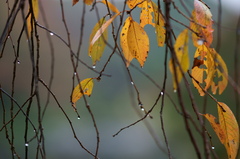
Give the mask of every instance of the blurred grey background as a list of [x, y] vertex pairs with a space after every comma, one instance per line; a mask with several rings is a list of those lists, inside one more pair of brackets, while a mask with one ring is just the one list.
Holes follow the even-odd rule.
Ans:
[[[144, 115], [139, 108], [136, 93], [122, 61], [119, 56], [114, 54], [104, 73], [111, 75], [111, 77], [103, 76], [100, 82], [95, 81], [95, 83], [92, 95], [87, 100], [95, 117], [100, 135], [100, 140], [99, 157], [102, 159], [154, 159], [159, 158], [163, 159], [168, 158], [166, 153], [159, 149], [156, 142], [160, 143], [161, 147], [166, 148], [162, 132], [159, 114], [161, 106], [160, 101], [151, 114], [153, 119], [146, 118], [147, 123], [141, 122], [125, 130], [113, 138], [114, 134], [123, 127], [137, 121], [140, 117]], [[50, 37], [52, 38], [55, 56], [55, 65], [52, 91], [72, 122], [78, 137], [86, 148], [88, 148], [91, 152], [95, 152], [96, 144], [96, 135], [91, 117], [87, 110], [83, 99], [79, 100], [76, 105], [81, 117], [80, 121], [71, 106], [70, 99], [72, 87], [72, 77], [74, 73], [72, 66], [68, 47], [54, 35]], [[69, 124], [62, 112], [51, 96], [50, 104], [47, 108], [43, 121], [46, 152], [47, 158], [52, 159], [63, 159], [67, 158], [74, 159], [83, 159], [94, 158], [82, 149], [74, 138]], [[197, 158], [195, 152], [185, 129], [183, 118], [177, 112], [167, 96], [165, 97], [163, 119], [171, 152], [174, 158], [179, 159], [188, 159]], [[236, 33], [235, 30], [237, 21], [240, 14], [239, 1], [228, 1], [222, 0], [222, 25], [220, 54], [228, 66], [230, 76], [233, 76], [233, 65]], [[20, 63], [17, 67], [15, 86], [15, 93], [14, 97], [19, 104], [23, 104], [29, 96], [30, 90], [31, 74], [32, 70], [26, 35], [24, 34], [21, 40], [20, 52], [19, 59]], [[161, 48], [157, 47], [154, 29], [150, 26], [145, 27], [150, 39], [150, 51], [146, 63], [142, 69], [135, 59], [133, 63], [142, 71], [146, 73], [161, 86], [164, 79], [164, 67], [165, 47]], [[73, 7], [71, 0], [64, 0], [64, 11], [71, 38], [72, 51], [76, 52], [79, 42], [83, 4], [82, 0]], [[155, 102], [160, 91], [153, 83], [137, 70], [130, 67], [130, 71], [133, 77], [134, 84], [136, 85], [140, 93], [141, 100], [145, 108], [149, 110]], [[39, 0], [44, 10], [49, 25], [48, 29], [54, 32], [67, 41], [67, 36], [62, 19], [59, 0]], [[3, 56], [0, 60], [0, 82], [2, 89], [11, 94], [11, 89], [13, 72], [14, 53], [12, 45], [8, 39]], [[46, 35], [50, 33], [38, 27], [38, 32], [40, 36], [40, 76], [47, 84], [50, 78], [51, 59], [50, 50], [50, 46]], [[88, 55], [89, 36], [93, 27], [97, 22], [96, 11], [90, 11], [91, 6], [86, 6], [86, 14], [84, 24], [84, 31], [83, 42], [79, 57], [90, 66], [92, 61]], [[24, 150], [25, 146], [24, 139], [25, 118], [23, 114], [19, 113], [14, 122], [15, 130], [15, 146], [18, 153], [24, 158]], [[229, 105], [234, 113], [236, 109], [235, 104], [234, 92], [230, 84], [221, 96], [217, 95], [215, 96], [219, 101], [224, 102]], [[0, 159], [6, 159], [11, 158], [10, 151], [10, 147], [5, 137], [5, 131], [0, 131]], [[23, 24], [21, 15], [19, 14], [10, 35], [16, 48], [17, 40]], [[222, 146], [213, 131], [208, 127], [213, 139], [215, 150], [221, 159], [226, 158], [226, 154], [223, 144]], [[7, 5], [5, 1], [0, 1], [0, 32], [2, 32], [8, 16]], [[80, 64], [77, 71], [81, 79], [98, 76], [99, 75], [84, 66]], [[107, 47], [106, 48], [101, 61], [97, 63], [95, 70], [100, 71], [112, 52], [111, 48]], [[211, 9], [214, 21], [218, 19], [218, 0], [206, 1]], [[176, 94], [172, 91], [172, 80], [168, 69], [167, 88], [167, 92], [176, 103], [178, 102]], [[217, 112], [216, 105], [209, 99], [208, 104], [207, 112], [217, 116]], [[29, 158], [35, 158], [36, 144], [35, 140], [29, 143]], [[188, 26], [188, 21], [181, 16], [172, 7], [172, 16], [176, 19], [183, 22]], [[32, 106], [30, 118], [37, 126], [37, 104], [36, 107]], [[40, 89], [42, 106], [46, 103], [47, 92], [45, 88], [41, 85]], [[201, 110], [204, 98], [199, 96], [196, 90], [192, 87], [196, 101]], [[193, 113], [187, 92], [183, 88], [183, 94], [185, 97], [185, 104], [190, 113]], [[100, 18], [108, 12], [103, 4], [97, 4]], [[185, 27], [173, 22], [173, 27], [177, 34]], [[190, 43], [189, 53], [192, 66], [192, 58], [196, 49]], [[183, 1], [191, 12], [193, 5], [192, 0]], [[123, 1], [113, 1], [120, 11], [123, 6]], [[38, 22], [45, 26], [40, 10]], [[138, 21], [138, 17], [139, 9], [133, 13], [134, 20]], [[214, 36], [213, 47], [216, 47], [217, 33], [215, 30]], [[4, 101], [10, 105], [10, 99], [3, 94]], [[0, 119], [2, 127], [2, 108], [0, 108]], [[109, 42], [113, 41], [110, 36], [111, 32], [111, 26], [109, 29]], [[147, 126], [153, 131], [153, 135], [156, 139], [152, 137]], [[6, 113], [8, 121], [10, 119], [9, 112], [9, 108]], [[184, 8], [176, 1], [181, 11]], [[203, 144], [199, 136], [199, 145]], [[29, 127], [29, 132], [31, 132], [32, 127]], [[115, 23], [119, 23], [118, 17]], [[16, 106], [15, 111], [19, 110]], [[217, 25], [215, 22], [215, 29]]]

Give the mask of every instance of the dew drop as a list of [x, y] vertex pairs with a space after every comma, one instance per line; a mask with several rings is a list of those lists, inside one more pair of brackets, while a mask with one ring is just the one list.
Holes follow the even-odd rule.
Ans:
[[131, 81], [131, 84], [134, 85], [134, 83], [135, 82]]
[[55, 34], [51, 32], [50, 31], [50, 35], [53, 36]]
[[11, 36], [8, 36], [8, 40], [10, 37]]
[[17, 64], [20, 64], [20, 61], [18, 59]]
[[96, 67], [96, 65], [93, 65], [92, 68], [95, 69]]
[[76, 74], [78, 73], [74, 72], [74, 76], [78, 75]]
[[213, 147], [212, 145], [212, 149], [215, 149], [214, 145]]
[[142, 107], [141, 110], [142, 111], [146, 110]]
[[174, 89], [174, 93], [178, 92], [176, 91], [178, 90]]
[[79, 115], [77, 119], [80, 120], [81, 119]]
[[159, 94], [163, 95], [165, 93], [162, 92]]
[[27, 143], [25, 143], [25, 146], [28, 147], [30, 145]]
[[197, 42], [198, 45], [203, 45], [204, 41], [201, 39], [200, 38]]

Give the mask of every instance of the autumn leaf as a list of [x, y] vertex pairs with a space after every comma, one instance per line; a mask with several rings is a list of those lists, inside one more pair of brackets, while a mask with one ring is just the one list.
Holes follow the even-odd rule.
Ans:
[[77, 3], [78, 3], [79, 0], [72, 0], [72, 4], [73, 6]]
[[188, 48], [188, 29], [184, 29], [179, 35], [176, 40], [174, 47], [177, 59], [180, 65], [181, 66], [176, 65], [178, 64], [173, 65], [173, 59], [170, 59], [169, 64], [170, 71], [172, 74], [174, 78], [173, 81], [173, 87], [175, 91], [177, 89], [177, 83], [176, 83], [174, 70], [174, 65], [175, 67], [176, 69], [177, 81], [179, 84], [182, 78], [182, 74], [181, 71], [179, 67], [180, 67], [182, 68], [182, 70], [184, 73], [187, 72], [187, 71], [189, 67], [189, 63]]
[[[27, 19], [27, 25], [28, 33], [29, 37], [31, 32], [32, 32], [32, 18], [33, 14], [32, 16], [33, 13], [36, 21], [38, 19], [39, 9], [38, 0], [32, 0], [32, 10], [33, 10]], [[29, 5], [29, 9], [30, 11], [30, 7]]]
[[144, 28], [145, 25], [149, 24], [153, 26], [154, 27], [155, 27], [155, 23], [152, 22], [153, 18], [152, 13], [153, 13], [153, 9], [151, 1], [146, 0], [146, 1], [143, 2], [141, 6], [140, 21], [140, 26]]
[[127, 0], [127, 4], [130, 9], [134, 8], [134, 6], [135, 8], [137, 4], [139, 8], [140, 6], [141, 8], [141, 4], [146, 0]]
[[126, 66], [128, 67], [133, 58], [136, 58], [140, 64], [141, 67], [143, 67], [144, 63], [145, 62], [148, 55], [149, 49], [149, 39], [147, 34], [141, 26], [130, 17], [128, 17], [125, 21], [125, 22], [120, 35], [120, 42], [123, 52], [124, 56], [126, 60]]
[[[108, 32], [106, 29], [96, 41], [93, 45], [89, 45], [88, 52], [88, 54], [92, 59], [93, 66], [96, 65], [96, 61], [100, 61], [100, 59], [102, 55], [106, 45], [106, 42], [108, 38]], [[98, 23], [97, 22], [93, 29], [91, 34], [90, 35], [90, 39], [89, 44], [92, 41], [93, 37], [99, 29], [103, 24], [104, 22], [105, 24], [105, 18], [101, 18], [103, 19], [100, 19]]]
[[213, 40], [213, 31], [214, 31], [212, 27], [213, 23], [212, 16], [210, 9], [202, 2], [198, 0], [194, 0], [194, 10], [192, 13], [193, 22], [190, 23], [190, 27], [193, 31], [197, 33], [199, 35], [197, 35], [194, 33], [192, 33], [193, 44], [197, 47], [200, 45], [204, 44], [209, 47], [211, 44]]
[[[213, 89], [211, 89], [213, 94], [216, 94], [218, 88], [219, 90], [219, 95], [223, 92], [226, 87], [228, 83], [228, 72], [227, 67], [225, 63], [219, 54], [212, 48], [208, 48], [207, 46], [203, 45], [198, 47], [196, 51], [194, 56], [194, 60], [192, 70], [193, 83], [196, 88], [201, 96], [204, 96], [206, 91], [211, 87]], [[200, 85], [200, 84], [205, 84], [201, 86]], [[202, 89], [203, 86], [203, 91]]]
[[157, 37], [158, 46], [162, 46], [160, 47], [164, 46], [165, 41], [165, 37], [166, 31], [164, 27], [165, 25], [165, 21], [162, 15], [159, 11], [158, 7], [153, 1], [152, 4], [154, 16], [155, 28], [155, 29]]
[[90, 43], [90, 45], [92, 45], [97, 41], [100, 36], [101, 38], [101, 36], [107, 28], [112, 22], [120, 13], [119, 13], [117, 14], [116, 14], [113, 16], [108, 20], [98, 29], [96, 33], [92, 39]]
[[111, 3], [110, 2], [106, 0], [105, 0], [100, 1], [104, 4], [108, 7], [109, 7], [109, 9], [113, 12], [118, 14], [119, 13], [120, 13], [116, 6]]
[[[93, 0], [83, 0], [84, 3], [88, 5], [91, 5], [93, 2]], [[72, 0], [72, 4], [73, 6], [80, 1], [78, 0]]]
[[219, 101], [217, 106], [218, 108], [219, 123], [214, 119], [216, 119], [213, 115], [209, 114], [203, 114], [204, 117], [209, 121], [211, 125], [218, 137], [221, 142], [225, 147], [227, 151], [228, 157], [228, 159], [235, 159], [238, 151], [239, 145], [239, 127], [235, 117], [231, 110], [225, 103], [220, 102]]
[[90, 96], [92, 94], [92, 90], [94, 85], [93, 80], [93, 78], [87, 78], [83, 80], [74, 88], [74, 89], [72, 93], [72, 94], [71, 98], [72, 97], [71, 101], [74, 107], [75, 107], [75, 103], [84, 95], [82, 94]]

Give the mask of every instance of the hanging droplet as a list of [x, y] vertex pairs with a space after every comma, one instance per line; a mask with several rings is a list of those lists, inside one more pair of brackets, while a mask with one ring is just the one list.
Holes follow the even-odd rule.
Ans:
[[50, 35], [53, 36], [55, 34], [51, 32], [50, 31]]
[[79, 115], [77, 119], [80, 120], [81, 119]]
[[76, 74], [78, 73], [74, 72], [74, 76], [78, 75]]
[[134, 85], [134, 83], [135, 82], [131, 81], [131, 84]]
[[27, 143], [25, 143], [25, 146], [28, 147], [30, 145]]
[[204, 41], [203, 39], [199, 39], [197, 42], [198, 45], [203, 45]]
[[213, 147], [212, 145], [212, 149], [215, 149], [214, 145]]
[[142, 107], [141, 110], [142, 111], [146, 110]]
[[174, 93], [178, 92], [176, 91], [178, 90], [174, 89]]
[[11, 36], [8, 36], [8, 40], [10, 37]]
[[20, 64], [20, 61], [18, 59], [17, 64]]
[[96, 67], [96, 65], [93, 65], [92, 68], [95, 69]]
[[159, 93], [162, 95], [165, 93], [161, 92]]

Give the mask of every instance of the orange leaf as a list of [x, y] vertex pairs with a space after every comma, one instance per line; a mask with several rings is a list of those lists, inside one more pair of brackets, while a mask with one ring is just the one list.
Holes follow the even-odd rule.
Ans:
[[[188, 48], [188, 29], [184, 29], [179, 35], [176, 40], [174, 47], [176, 55], [177, 58], [180, 65], [184, 73], [187, 72], [187, 71], [189, 67], [189, 63]], [[178, 83], [177, 85], [175, 78], [173, 61], [171, 58], [169, 62], [169, 67], [172, 74], [174, 78], [173, 83], [173, 87], [175, 91], [177, 88]], [[182, 78], [182, 74], [178, 65], [176, 64], [175, 63], [177, 77], [177, 81], [179, 84]]]
[[209, 47], [211, 44], [213, 40], [213, 34], [212, 34], [214, 30], [213, 31], [212, 24], [213, 24], [212, 15], [208, 7], [202, 2], [198, 0], [194, 0], [194, 12], [193, 10], [192, 15], [194, 22], [189, 23], [192, 30], [198, 33], [198, 37], [195, 33], [192, 33], [193, 42], [196, 47], [204, 43], [205, 45]]
[[147, 0], [143, 2], [141, 6], [140, 21], [140, 26], [143, 27], [147, 24], [149, 24], [153, 26], [154, 27], [155, 27], [155, 23], [152, 22], [153, 17], [152, 16], [153, 9], [151, 1], [147, 1]]
[[91, 5], [92, 4], [94, 0], [84, 0], [84, 3], [88, 5]]
[[89, 78], [82, 80], [74, 89], [72, 93], [72, 94], [71, 98], [72, 97], [71, 101], [74, 107], [75, 107], [75, 103], [83, 96], [83, 94], [90, 96], [91, 95], [94, 84], [93, 82], [93, 78]]
[[73, 6], [77, 3], [78, 3], [79, 0], [72, 0], [72, 6]]
[[219, 101], [217, 106], [218, 108], [219, 123], [215, 121], [216, 118], [210, 114], [203, 114], [203, 116], [205, 116], [210, 123], [211, 125], [218, 137], [221, 142], [225, 147], [227, 151], [228, 157], [228, 159], [235, 159], [238, 151], [239, 145], [239, 127], [235, 117], [231, 110], [225, 103], [220, 102]]
[[[32, 5], [33, 13], [36, 21], [38, 19], [39, 9], [38, 0], [32, 0]], [[32, 30], [32, 26], [33, 28], [32, 23], [32, 12], [27, 19], [28, 36], [29, 34], [29, 37]], [[30, 11], [30, 6], [29, 9]]]
[[136, 58], [140, 64], [141, 67], [143, 67], [144, 63], [145, 62], [148, 55], [149, 49], [149, 39], [147, 34], [141, 26], [130, 17], [128, 17], [125, 22], [124, 26], [123, 26], [120, 38], [121, 44], [123, 51], [124, 56], [127, 61], [126, 64], [128, 66], [133, 58]]
[[97, 41], [100, 36], [101, 38], [101, 36], [107, 28], [112, 22], [120, 13], [117, 14], [113, 16], [102, 25], [96, 33], [92, 39], [92, 42], [91, 40], [90, 45], [92, 45]]
[[[216, 95], [217, 88], [219, 88], [219, 94], [221, 94], [226, 87], [228, 82], [228, 71], [226, 65], [219, 54], [213, 49], [208, 47], [204, 45], [198, 47], [195, 53], [194, 57], [194, 61], [192, 69], [193, 83], [199, 92], [200, 95], [202, 96], [206, 95], [202, 89], [199, 85], [200, 84], [206, 84], [202, 86], [205, 91], [209, 90], [207, 89], [211, 87], [212, 87], [212, 93]], [[197, 79], [198, 83], [194, 81]]]
[[[108, 32], [106, 29], [96, 41], [93, 45], [89, 45], [88, 54], [92, 59], [93, 65], [93, 66], [96, 65], [96, 61], [100, 61], [100, 59], [102, 55], [106, 45], [106, 42], [108, 38]], [[90, 36], [90, 43], [92, 40], [94, 35], [96, 35], [96, 33], [103, 24], [104, 22], [105, 24], [105, 18], [100, 19], [99, 21], [94, 27]]]
[[157, 36], [158, 46], [163, 46], [165, 42], [165, 37], [166, 31], [164, 27], [165, 25], [165, 21], [162, 15], [159, 11], [158, 7], [153, 1], [152, 4], [153, 9], [154, 13], [153, 11], [154, 15], [155, 29]]
[[[106, 0], [102, 0], [101, 2], [107, 6], [108, 6], [111, 11], [118, 14], [119, 12], [119, 11], [116, 7], [116, 6], [111, 3], [110, 2]], [[106, 4], [106, 2], [107, 2], [107, 3]]]

